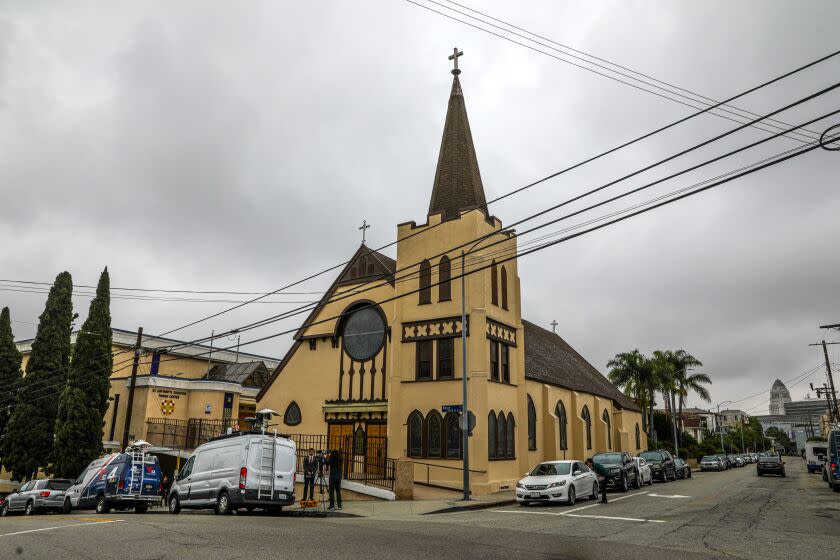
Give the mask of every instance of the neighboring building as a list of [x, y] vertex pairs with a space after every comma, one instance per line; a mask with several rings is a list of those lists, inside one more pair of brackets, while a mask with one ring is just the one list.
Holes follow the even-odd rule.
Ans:
[[769, 407], [770, 415], [785, 415], [785, 405], [792, 401], [789, 391], [785, 385], [781, 380], [776, 379], [771, 389], [770, 395], [770, 405]]
[[721, 410], [718, 416], [718, 425], [734, 428], [741, 426], [747, 423], [750, 417], [747, 413], [741, 410], [733, 409]]
[[[210, 346], [143, 334], [129, 433], [129, 440], [143, 439], [152, 443], [165, 466], [170, 470], [166, 457], [186, 456], [186, 451], [238, 424], [254, 414], [257, 394], [279, 362], [275, 359], [253, 354], [214, 349]], [[106, 449], [118, 449], [125, 425], [132, 352], [136, 341], [136, 332], [113, 329], [114, 370], [111, 376], [110, 403], [104, 419], [103, 444]], [[18, 349], [22, 354], [24, 371], [30, 355], [33, 339], [16, 342]], [[71, 335], [71, 342], [75, 344], [76, 332]]]
[[699, 444], [705, 439], [706, 433], [713, 433], [717, 430], [716, 415], [713, 411], [697, 408], [687, 408], [683, 410], [683, 430], [693, 436]]
[[789, 392], [783, 382], [777, 379], [771, 388], [771, 402], [769, 415], [756, 416], [765, 431], [771, 427], [784, 431], [796, 444], [798, 449], [804, 449], [805, 443], [809, 437], [818, 437], [825, 433], [823, 429], [824, 425], [821, 421], [821, 417], [828, 411], [827, 401], [820, 399], [807, 398], [801, 401], [792, 401]]
[[[647, 447], [639, 408], [558, 335], [522, 318], [520, 283], [517, 260], [493, 261], [515, 253], [518, 239], [489, 214], [458, 75], [454, 77], [426, 223], [406, 222], [397, 226], [396, 261], [362, 244], [294, 336], [294, 343], [257, 398], [259, 407], [279, 411], [278, 430], [288, 433], [328, 435], [330, 446], [341, 446], [359, 462], [353, 468], [376, 469], [379, 458], [415, 458], [415, 479], [456, 488], [461, 486], [462, 438], [456, 406], [462, 402], [462, 297], [460, 273], [460, 246], [468, 251], [468, 267], [489, 267], [466, 277], [467, 337], [470, 411], [476, 416], [474, 435], [468, 439], [473, 492], [485, 493], [513, 487], [524, 472], [543, 459], [585, 458], [604, 450], [625, 450], [635, 454]], [[487, 236], [485, 243], [472, 244], [479, 236]]]

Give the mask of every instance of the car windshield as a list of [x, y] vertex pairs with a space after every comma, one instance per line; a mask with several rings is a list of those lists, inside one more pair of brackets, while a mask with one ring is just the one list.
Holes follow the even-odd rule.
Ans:
[[530, 474], [530, 476], [543, 476], [566, 475], [570, 473], [571, 463], [542, 463], [535, 468]]
[[604, 453], [602, 454], [598, 454], [593, 457], [593, 461], [602, 464], [621, 464], [622, 460], [622, 453]]
[[767, 456], [769, 457], [764, 457], [760, 459], [760, 462], [765, 463], [776, 463], [781, 462], [779, 458], [775, 456]]
[[65, 490], [69, 488], [74, 482], [70, 480], [59, 479], [55, 480], [48, 481], [46, 488], [54, 490]]
[[679, 458], [675, 458], [677, 459], [674, 459], [675, 464], [679, 466], [682, 466], [683, 462], [683, 460]]
[[701, 460], [701, 462], [712, 462], [717, 460], [717, 457], [715, 456], [703, 456]]
[[661, 453], [657, 452], [644, 452], [639, 456], [649, 461], [659, 461], [663, 460]]

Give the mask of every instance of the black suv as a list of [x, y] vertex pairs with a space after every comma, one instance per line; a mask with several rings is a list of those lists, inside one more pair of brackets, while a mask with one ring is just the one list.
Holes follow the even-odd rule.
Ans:
[[651, 470], [652, 478], [664, 482], [676, 480], [677, 476], [675, 463], [673, 457], [668, 450], [660, 449], [659, 450], [647, 451], [640, 454], [640, 457], [644, 458], [650, 466]]
[[641, 486], [641, 480], [635, 463], [629, 453], [625, 452], [607, 452], [596, 454], [593, 458], [593, 462], [602, 465], [610, 474], [603, 483], [610, 485], [626, 493], [631, 484], [638, 490]]

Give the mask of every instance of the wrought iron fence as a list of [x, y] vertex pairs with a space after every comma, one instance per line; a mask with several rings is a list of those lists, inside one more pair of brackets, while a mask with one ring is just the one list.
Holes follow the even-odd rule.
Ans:
[[208, 420], [199, 418], [186, 420], [177, 420], [161, 418], [148, 418], [147, 423], [147, 429], [146, 440], [153, 445], [191, 450], [212, 439], [226, 433], [228, 428], [233, 425], [231, 419]]

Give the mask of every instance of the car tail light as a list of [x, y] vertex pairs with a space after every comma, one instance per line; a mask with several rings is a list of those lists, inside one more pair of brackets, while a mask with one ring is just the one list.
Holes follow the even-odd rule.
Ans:
[[123, 489], [125, 488], [125, 482], [124, 480], [120, 480], [118, 484], [118, 489], [122, 490]]
[[240, 471], [239, 482], [239, 489], [243, 489], [243, 491], [246, 487], [247, 470], [246, 467], [242, 467]]
[[50, 491], [41, 491], [40, 494], [41, 497], [49, 497], [50, 495]]

